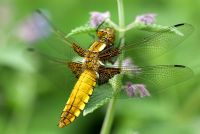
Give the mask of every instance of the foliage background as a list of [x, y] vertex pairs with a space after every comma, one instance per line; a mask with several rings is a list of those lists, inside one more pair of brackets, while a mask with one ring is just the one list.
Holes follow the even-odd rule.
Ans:
[[[82, 115], [71, 125], [62, 129], [57, 128], [57, 124], [59, 117], [67, 98], [67, 93], [73, 86], [74, 80], [69, 72], [63, 67], [51, 64], [37, 55], [30, 55], [26, 50], [28, 43], [21, 42], [15, 35], [15, 30], [19, 23], [23, 21], [26, 17], [33, 13], [35, 9], [41, 8], [47, 10], [52, 18], [53, 23], [58, 27], [67, 33], [72, 29], [83, 24], [88, 21], [90, 11], [110, 11], [112, 19], [117, 22], [117, 6], [116, 1], [96, 0], [70, 0], [66, 1], [28, 0], [1, 0], [0, 3], [0, 94], [0, 133], [7, 134], [37, 134], [92, 133], [99, 133], [103, 120], [105, 114], [106, 106], [84, 117]], [[200, 56], [199, 52], [200, 48], [199, 44], [200, 40], [200, 19], [199, 15], [200, 11], [200, 0], [158, 0], [154, 1], [140, 0], [124, 0], [126, 23], [134, 19], [136, 15], [152, 12], [157, 14], [157, 24], [170, 25], [185, 22], [192, 24], [195, 28], [194, 34], [179, 46], [168, 53], [160, 57], [151, 63], [168, 64], [182, 64], [191, 67], [195, 73], [195, 77], [192, 79], [172, 87], [165, 92], [149, 99], [131, 100], [119, 100], [117, 106], [112, 132], [116, 134], [126, 133], [157, 134], [198, 134], [200, 131], [200, 86], [199, 82], [200, 76]], [[49, 43], [46, 41], [37, 41], [34, 45], [42, 43]], [[50, 43], [59, 43], [59, 41], [54, 41]]]

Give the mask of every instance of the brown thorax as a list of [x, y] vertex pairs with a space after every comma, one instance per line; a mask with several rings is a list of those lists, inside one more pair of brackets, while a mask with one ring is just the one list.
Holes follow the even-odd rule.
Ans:
[[99, 58], [99, 52], [97, 52], [87, 51], [85, 54], [85, 61], [83, 63], [83, 69], [89, 69], [94, 71], [97, 72], [100, 65]]

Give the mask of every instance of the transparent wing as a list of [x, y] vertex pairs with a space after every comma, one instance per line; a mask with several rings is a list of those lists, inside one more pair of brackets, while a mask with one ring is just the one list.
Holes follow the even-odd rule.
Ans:
[[[54, 82], [56, 86], [57, 83], [62, 83], [64, 87], [64, 85], [68, 84], [69, 90], [71, 90], [73, 85], [73, 84], [70, 83], [75, 83], [76, 81], [75, 75], [72, 73], [76, 71], [77, 70], [72, 70], [68, 67], [68, 63], [72, 61], [77, 61], [78, 64], [82, 60], [73, 50], [72, 46], [72, 42], [74, 43], [73, 39], [68, 39], [64, 38], [65, 34], [56, 28], [48, 19], [48, 18], [39, 11], [34, 13], [35, 16], [36, 14], [37, 21], [36, 19], [33, 23], [34, 27], [39, 28], [43, 25], [48, 25], [48, 27], [50, 27], [51, 32], [54, 33], [49, 36], [44, 38], [38, 42], [34, 44], [29, 44], [28, 49], [24, 52], [28, 55], [32, 57], [38, 58], [37, 61], [42, 63], [40, 63], [43, 70], [44, 71], [40, 73], [46, 73], [45, 75], [50, 75], [52, 76], [47, 78], [50, 79], [56, 77], [57, 77], [56, 82], [54, 78]], [[75, 66], [74, 69], [76, 69]], [[53, 79], [52, 82], [53, 84]]]
[[[34, 28], [41, 29], [41, 31], [44, 29], [44, 33], [46, 29], [47, 31], [45, 32], [50, 32], [49, 36], [48, 37], [46, 36], [37, 44], [30, 44], [29, 46], [29, 50], [33, 50], [36, 51], [42, 55], [44, 55], [50, 59], [52, 58], [53, 59], [65, 61], [71, 60], [75, 57], [79, 57], [78, 56], [74, 51], [72, 45], [74, 43], [84, 48], [85, 48], [85, 46], [80, 44], [77, 42], [72, 38], [71, 37], [65, 38], [66, 34], [60, 30], [57, 29], [51, 22], [42, 12], [38, 10], [32, 15], [36, 16], [33, 18], [36, 18], [32, 24]], [[91, 44], [86, 44], [89, 45]], [[43, 27], [47, 27], [45, 28]]]
[[[29, 44], [28, 49], [29, 50], [33, 50], [37, 51], [37, 52], [47, 56], [52, 57], [60, 58], [64, 60], [67, 56], [66, 55], [67, 53], [69, 57], [72, 52], [72, 45], [73, 39], [67, 39], [63, 37], [65, 37], [65, 33], [60, 30], [58, 30], [44, 14], [39, 10], [37, 10], [37, 11], [33, 13], [34, 18], [31, 23], [34, 29], [29, 28], [31, 29], [29, 29], [30, 34], [33, 30], [33, 34], [35, 30], [40, 31], [45, 33], [46, 32], [51, 33], [47, 35], [49, 36], [42, 36], [42, 39], [38, 42], [34, 44]], [[62, 41], [62, 42], [60, 41], [61, 39]], [[42, 28], [45, 27], [47, 28]], [[41, 31], [42, 30], [44, 31]], [[54, 34], [51, 34], [52, 33]]]
[[66, 46], [67, 44], [70, 48], [72, 45], [72, 43], [76, 42], [75, 41], [74, 39], [69, 37], [67, 38], [64, 37], [67, 35], [67, 34], [62, 31], [57, 29], [55, 25], [54, 27], [54, 25], [48, 18], [48, 17], [43, 14], [40, 10], [36, 10], [35, 14], [39, 17], [40, 17], [40, 20], [39, 25], [43, 24], [47, 24], [50, 28], [50, 29], [58, 38], [59, 39], [65, 43]]
[[178, 24], [170, 27], [165, 30], [160, 31], [150, 35], [140, 41], [136, 42], [136, 43], [124, 45], [124, 46], [120, 48], [125, 51], [125, 55], [133, 58], [133, 60], [137, 62], [137, 64], [146, 60], [148, 60], [152, 58], [154, 58], [161, 55], [169, 50], [174, 48], [175, 47], [187, 38], [194, 30], [193, 26], [189, 24], [184, 23], [182, 24]]
[[[127, 67], [125, 66], [120, 69], [122, 69], [124, 74], [122, 78], [122, 89], [118, 92], [114, 92], [110, 84], [109, 83], [104, 85], [99, 86], [94, 92], [95, 96], [99, 96], [99, 102], [105, 99], [104, 97], [109, 98], [115, 97], [118, 99], [125, 99], [136, 98], [150, 94], [151, 96], [155, 96], [161, 93], [166, 90], [166, 88], [170, 87], [185, 81], [188, 80], [193, 77], [193, 71], [188, 67], [181, 65], [157, 65], [155, 66], [132, 67]], [[135, 90], [134, 94], [136, 95], [132, 96], [129, 95], [133, 94], [133, 90], [129, 90], [127, 84], [130, 84], [131, 82], [131, 86], [133, 86], [136, 88], [140, 88], [140, 90]], [[103, 87], [106, 86], [108, 87], [103, 89], [99, 90], [99, 87]], [[120, 84], [121, 86], [121, 83], [114, 83], [116, 84]], [[144, 91], [147, 90], [148, 92]]]
[[128, 67], [123, 67], [124, 71], [125, 69], [125, 74], [123, 78], [123, 84], [124, 86], [120, 93], [120, 97], [121, 96], [129, 97], [126, 95], [130, 92], [127, 92], [126, 87], [127, 89], [127, 83], [129, 83], [138, 85], [144, 85], [146, 89], [151, 93], [149, 94], [157, 94], [165, 89], [169, 87], [177, 84], [189, 79], [193, 76], [193, 71], [188, 67], [181, 65], [158, 65], [154, 66], [148, 66], [132, 68]]
[[[34, 44], [30, 44], [28, 50], [33, 51], [38, 54], [46, 58], [50, 61], [57, 63], [60, 63], [66, 65], [67, 63], [67, 62], [75, 60], [77, 61], [81, 61], [82, 60], [74, 50], [74, 44], [75, 44], [82, 47], [84, 46], [78, 43], [71, 37], [65, 38], [66, 34], [60, 30], [57, 29], [54, 25], [48, 18], [47, 16], [43, 14], [40, 10], [38, 10], [33, 14], [34, 18], [32, 23], [33, 27], [39, 29], [45, 29], [41, 27], [47, 27], [46, 29], [49, 31], [43, 31], [45, 32], [49, 32], [54, 33], [49, 36], [45, 38], [38, 43], [33, 45]], [[89, 42], [88, 45], [90, 45]], [[83, 49], [82, 49], [83, 51], [85, 50]]]

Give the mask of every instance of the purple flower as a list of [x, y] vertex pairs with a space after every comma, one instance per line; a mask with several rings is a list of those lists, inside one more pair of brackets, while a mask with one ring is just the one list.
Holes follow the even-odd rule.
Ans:
[[156, 19], [155, 20], [156, 14], [152, 13], [146, 13], [148, 14], [145, 14], [137, 16], [136, 15], [135, 22], [142, 23], [148, 25], [155, 23]]
[[[143, 97], [150, 96], [150, 94], [148, 90], [146, 88], [144, 84], [134, 84], [130, 82], [127, 82], [125, 86], [123, 87], [126, 93], [129, 97], [135, 97], [139, 94], [140, 97]], [[123, 69], [123, 73], [127, 75], [138, 74], [142, 71], [141, 70], [138, 66], [134, 65], [132, 59], [130, 58], [126, 58], [126, 59], [122, 61], [122, 64], [121, 68]], [[114, 65], [115, 66], [119, 66], [119, 62], [117, 60]]]
[[16, 33], [17, 37], [26, 42], [31, 43], [35, 42], [40, 39], [49, 35], [51, 30], [51, 27], [45, 19], [46, 18], [44, 18], [38, 14], [37, 15], [36, 13], [32, 15], [27, 17], [17, 28]]
[[134, 84], [130, 82], [127, 82], [125, 86], [124, 85], [124, 89], [129, 97], [135, 97], [139, 94], [140, 97], [143, 97], [150, 96], [150, 94], [148, 90], [146, 88], [144, 84]]
[[100, 24], [105, 20], [108, 18], [110, 18], [110, 12], [106, 11], [108, 12], [103, 12], [103, 13], [95, 11], [94, 12], [90, 12], [90, 16], [91, 14], [90, 19], [90, 24], [92, 27], [96, 27]]

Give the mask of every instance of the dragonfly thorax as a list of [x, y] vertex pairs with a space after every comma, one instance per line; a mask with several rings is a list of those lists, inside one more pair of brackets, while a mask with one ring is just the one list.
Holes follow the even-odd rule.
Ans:
[[97, 72], [100, 65], [99, 58], [99, 52], [97, 52], [87, 51], [85, 57], [85, 62], [83, 64], [83, 68], [86, 69], [92, 70], [96, 72]]
[[107, 47], [107, 44], [101, 41], [95, 41], [88, 50], [92, 52], [99, 52], [103, 50]]

